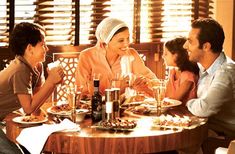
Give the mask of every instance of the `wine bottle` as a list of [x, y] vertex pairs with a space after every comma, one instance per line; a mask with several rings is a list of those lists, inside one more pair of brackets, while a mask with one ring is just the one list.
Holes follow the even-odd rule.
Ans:
[[98, 122], [102, 120], [102, 97], [99, 92], [99, 80], [95, 79], [94, 82], [94, 93], [92, 97], [92, 112], [91, 116], [92, 118], [92, 122]]

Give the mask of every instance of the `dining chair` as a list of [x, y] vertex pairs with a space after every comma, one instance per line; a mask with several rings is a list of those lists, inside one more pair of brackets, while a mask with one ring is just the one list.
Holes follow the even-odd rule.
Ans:
[[66, 101], [67, 99], [66, 89], [66, 85], [74, 85], [75, 83], [75, 72], [76, 70], [80, 52], [69, 52], [63, 53], [65, 52], [62, 52], [58, 53], [53, 53], [53, 61], [59, 61], [60, 64], [64, 70], [65, 74], [65, 76], [63, 80], [63, 83], [58, 85], [57, 86], [54, 91], [52, 101]]

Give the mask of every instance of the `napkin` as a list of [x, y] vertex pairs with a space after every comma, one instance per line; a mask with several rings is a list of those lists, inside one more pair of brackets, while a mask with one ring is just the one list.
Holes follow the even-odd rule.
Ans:
[[20, 134], [16, 139], [18, 142], [19, 143], [25, 147], [30, 153], [35, 154], [40, 154], [48, 137], [48, 136], [54, 132], [69, 129], [75, 129], [80, 130], [80, 126], [67, 119], [65, 119], [59, 124], [44, 124], [40, 126], [37, 126], [23, 129]]
[[120, 62], [121, 66], [121, 72], [122, 76], [127, 76], [131, 74], [132, 72], [132, 61], [134, 61], [134, 57], [133, 56], [125, 55], [123, 56], [122, 57]]

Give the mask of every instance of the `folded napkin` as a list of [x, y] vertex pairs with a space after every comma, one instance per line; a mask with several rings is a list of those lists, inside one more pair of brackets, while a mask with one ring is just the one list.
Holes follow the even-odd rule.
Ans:
[[67, 119], [65, 119], [59, 124], [44, 124], [40, 126], [37, 126], [23, 129], [20, 134], [16, 139], [18, 142], [19, 143], [25, 147], [30, 153], [35, 154], [40, 154], [47, 139], [49, 135], [53, 133], [53, 132], [70, 129], [75, 129], [80, 130], [80, 126]]

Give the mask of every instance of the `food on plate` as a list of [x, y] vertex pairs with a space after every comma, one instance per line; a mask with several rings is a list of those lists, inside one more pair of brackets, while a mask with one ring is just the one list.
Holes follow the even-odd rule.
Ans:
[[73, 110], [72, 109], [69, 105], [70, 104], [60, 104], [62, 105], [57, 105], [52, 107], [51, 110], [51, 111], [56, 113], [61, 112], [67, 111], [66, 112]]
[[43, 116], [39, 116], [29, 115], [31, 116], [26, 116], [22, 118], [22, 122], [37, 122], [42, 121], [46, 118]]
[[133, 120], [127, 120], [119, 119], [115, 119], [117, 120], [109, 121], [103, 121], [99, 123], [99, 125], [105, 128], [114, 129], [132, 129], [136, 127], [137, 126], [137, 122]]
[[162, 116], [153, 119], [153, 124], [156, 125], [164, 126], [177, 127], [181, 127], [183, 128], [191, 126], [191, 125], [198, 120], [194, 119], [193, 119], [187, 116], [179, 117], [181, 116], [175, 115], [176, 116], [168, 115], [160, 115]]
[[133, 96], [128, 98], [125, 97], [124, 99], [126, 100], [120, 102], [124, 102], [120, 104], [126, 104], [134, 102], [141, 102], [145, 100], [145, 96], [143, 95], [138, 94], [138, 95]]
[[162, 103], [162, 106], [166, 106], [173, 105], [173, 103], [169, 101], [164, 100]]
[[80, 109], [90, 109], [91, 107], [91, 105], [87, 104], [79, 103], [77, 107]]
[[132, 112], [136, 114], [146, 115], [150, 113], [151, 111], [148, 107], [144, 106], [132, 106], [134, 107], [130, 107], [126, 110]]
[[145, 100], [145, 96], [143, 95], [139, 95], [141, 94], [134, 96], [133, 97], [132, 101], [137, 102], [144, 101]]

